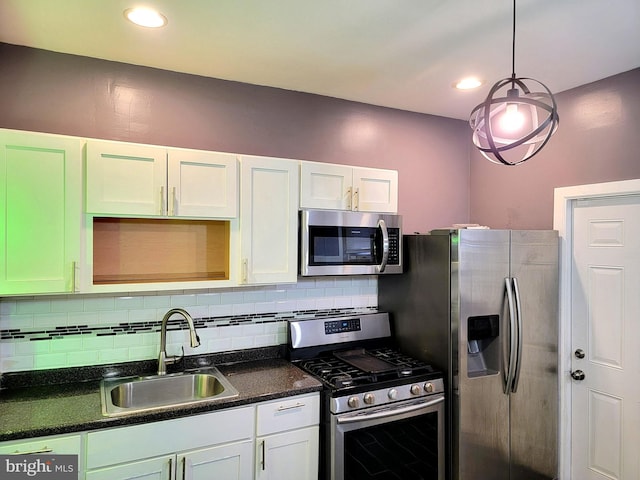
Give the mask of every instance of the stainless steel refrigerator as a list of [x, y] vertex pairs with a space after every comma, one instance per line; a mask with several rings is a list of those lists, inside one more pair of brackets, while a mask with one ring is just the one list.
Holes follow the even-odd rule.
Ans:
[[404, 235], [404, 274], [378, 278], [378, 308], [390, 312], [396, 337], [402, 351], [430, 362], [444, 371], [447, 388], [447, 416], [448, 478], [454, 480], [544, 480], [557, 478], [558, 392], [557, 382], [558, 308], [558, 236], [556, 231], [534, 231], [463, 229], [434, 231], [427, 235]]

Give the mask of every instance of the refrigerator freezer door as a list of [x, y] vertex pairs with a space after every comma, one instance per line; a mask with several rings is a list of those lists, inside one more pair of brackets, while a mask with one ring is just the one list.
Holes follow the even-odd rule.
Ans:
[[[458, 468], [454, 468], [453, 478], [457, 480], [476, 479], [509, 480], [509, 396], [504, 393], [504, 362], [503, 358], [505, 335], [509, 332], [508, 317], [505, 313], [505, 278], [509, 277], [509, 254], [510, 232], [494, 230], [460, 230], [452, 239], [452, 248], [457, 251], [457, 268], [452, 268], [452, 291], [457, 291], [458, 318], [451, 320], [459, 322], [458, 348], [459, 357], [458, 388], [454, 393], [454, 412], [457, 429], [454, 425], [454, 452], [458, 452]], [[476, 337], [469, 334], [478, 318], [496, 318], [500, 318], [497, 336], [484, 338], [481, 343], [469, 345]], [[479, 365], [486, 365], [485, 371], [478, 371]]]
[[512, 231], [511, 276], [517, 280], [519, 294], [522, 331], [521, 358], [517, 391], [510, 396], [511, 420], [511, 479], [526, 480], [554, 479], [557, 475], [557, 405], [558, 401], [557, 378], [558, 312], [558, 237], [555, 231]]

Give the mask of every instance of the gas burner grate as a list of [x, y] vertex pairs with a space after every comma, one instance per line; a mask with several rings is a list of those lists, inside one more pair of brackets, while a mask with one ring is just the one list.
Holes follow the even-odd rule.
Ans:
[[398, 378], [406, 378], [424, 373], [430, 373], [434, 371], [431, 366], [390, 348], [378, 348], [366, 351], [367, 354], [391, 364], [394, 368], [388, 371], [374, 373], [363, 370], [333, 355], [313, 358], [300, 361], [298, 365], [304, 370], [317, 377], [331, 387], [337, 389], [365, 385], [370, 385], [380, 381]]

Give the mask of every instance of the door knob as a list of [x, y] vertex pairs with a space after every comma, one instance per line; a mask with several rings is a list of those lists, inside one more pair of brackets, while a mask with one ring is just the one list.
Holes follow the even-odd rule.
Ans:
[[581, 349], [579, 348], [575, 350], [574, 355], [579, 359], [583, 359], [585, 356], [585, 352]]
[[574, 380], [576, 380], [581, 381], [585, 379], [585, 375], [583, 371], [581, 370], [576, 370], [572, 372], [571, 371], [571, 375]]

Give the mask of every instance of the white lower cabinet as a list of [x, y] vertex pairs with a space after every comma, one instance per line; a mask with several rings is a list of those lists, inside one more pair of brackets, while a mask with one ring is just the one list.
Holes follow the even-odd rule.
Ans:
[[253, 452], [253, 441], [245, 441], [237, 443], [207, 448], [178, 455], [177, 462], [178, 474], [176, 478], [180, 480], [201, 480], [220, 479], [239, 480], [252, 478]]
[[314, 480], [318, 477], [319, 443], [319, 394], [312, 394], [303, 396], [291, 397], [261, 404], [257, 406], [256, 453], [256, 480]]
[[85, 480], [108, 480], [121, 479], [164, 480], [175, 478], [174, 472], [175, 466], [175, 455], [167, 455], [165, 456], [152, 458], [135, 462], [131, 462], [120, 465], [93, 470], [86, 472]]
[[86, 480], [143, 479], [150, 479], [165, 480], [169, 479], [184, 480], [209, 480], [214, 479], [237, 480], [252, 480], [252, 440], [245, 441], [157, 457], [89, 471], [86, 475]]
[[258, 453], [257, 451], [256, 480], [315, 480], [318, 475], [318, 439], [319, 431], [318, 426], [315, 426], [257, 438]]
[[[71, 435], [51, 436], [10, 441], [0, 443], [0, 455], [42, 455], [41, 461], [48, 461], [48, 455], [54, 456], [57, 455], [77, 455], [78, 479], [84, 478], [83, 473], [84, 469], [83, 456], [83, 434], [73, 434]], [[58, 468], [63, 467], [65, 470], [57, 470], [51, 474], [59, 472], [71, 472], [69, 463], [63, 466], [58, 464]], [[25, 477], [16, 472], [16, 476]], [[1, 473], [0, 478], [4, 478]]]
[[138, 479], [189, 480], [220, 478], [235, 480], [252, 480], [252, 474], [255, 407], [249, 406], [189, 417], [127, 427], [116, 428], [88, 433], [86, 449], [86, 480]]

